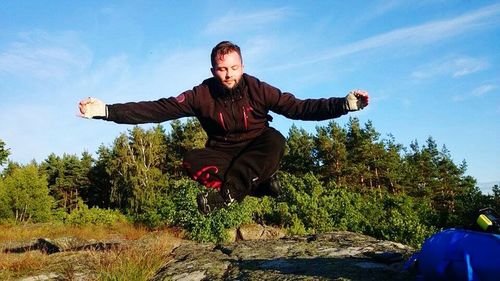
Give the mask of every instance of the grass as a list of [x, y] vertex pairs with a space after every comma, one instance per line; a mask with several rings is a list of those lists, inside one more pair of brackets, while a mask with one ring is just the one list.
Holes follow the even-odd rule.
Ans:
[[12, 254], [0, 253], [0, 280], [8, 280], [25, 275], [31, 272], [37, 272], [41, 269], [47, 267], [49, 263], [49, 260], [48, 256], [40, 252], [29, 252], [21, 254]]
[[105, 255], [99, 253], [92, 255], [93, 259], [92, 263], [95, 267], [94, 272], [97, 273], [98, 280], [147, 280], [154, 276], [154, 275], [166, 262], [170, 251], [173, 247], [171, 240], [167, 237], [161, 237], [150, 244], [147, 251], [139, 247], [132, 247], [128, 249], [115, 251]]
[[55, 238], [65, 236], [69, 236], [88, 240], [93, 239], [99, 240], [102, 239], [110, 239], [117, 235], [121, 235], [124, 239], [131, 240], [137, 239], [149, 232], [145, 227], [136, 227], [128, 223], [122, 223], [107, 227], [92, 225], [82, 227], [67, 225], [60, 223], [47, 223], [45, 224], [32, 224], [10, 225], [0, 225], [0, 243], [7, 241], [19, 241], [42, 237], [49, 238]]
[[123, 241], [120, 246], [106, 251], [89, 250], [76, 252], [64, 252], [48, 255], [38, 251], [31, 251], [23, 253], [6, 253], [0, 252], [0, 280], [13, 280], [21, 277], [36, 276], [41, 274], [54, 273], [64, 280], [122, 280], [146, 280], [152, 277], [159, 268], [167, 261], [168, 255], [173, 248], [180, 243], [179, 234], [170, 230], [152, 231], [125, 223], [121, 223], [111, 227], [97, 226], [90, 226], [78, 227], [61, 224], [37, 224], [4, 226], [0, 225], [0, 245], [13, 241], [28, 241], [42, 237], [47, 238], [74, 237], [86, 240], [95, 240], [99, 241], [118, 240]]

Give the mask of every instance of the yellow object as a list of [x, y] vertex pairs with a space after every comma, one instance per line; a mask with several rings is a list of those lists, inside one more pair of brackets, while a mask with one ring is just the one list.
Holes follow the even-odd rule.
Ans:
[[486, 215], [482, 214], [478, 217], [477, 221], [478, 225], [485, 231], [494, 224], [492, 222]]

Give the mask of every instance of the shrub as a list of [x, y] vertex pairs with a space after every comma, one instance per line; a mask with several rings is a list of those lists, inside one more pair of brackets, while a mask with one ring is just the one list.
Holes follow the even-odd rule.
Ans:
[[197, 183], [189, 180], [181, 180], [179, 185], [174, 187], [173, 197], [172, 201], [174, 202], [175, 208], [174, 218], [172, 220], [172, 226], [178, 226], [186, 229], [188, 233], [188, 237], [194, 240], [204, 242], [218, 242], [227, 240], [227, 229], [234, 228], [246, 223], [252, 222], [252, 218], [253, 212], [258, 204], [254, 198], [247, 198], [241, 203], [234, 204], [225, 209], [218, 210], [207, 216], [201, 214], [198, 210], [195, 199], [197, 194], [203, 190]]
[[[219, 210], [207, 216], [200, 214], [196, 204], [196, 195], [204, 189], [199, 184], [186, 178], [169, 181], [169, 187], [139, 214], [135, 214], [133, 218], [135, 222], [139, 222], [151, 227], [165, 226], [178, 227], [185, 229], [189, 238], [201, 242], [216, 242], [225, 241], [228, 237], [227, 229], [234, 228], [253, 222], [283, 226], [290, 235], [300, 235], [338, 230], [345, 230], [367, 234], [377, 238], [396, 241], [416, 246], [436, 230], [428, 225], [428, 220], [433, 219], [426, 202], [416, 202], [409, 196], [367, 191], [361, 193], [345, 188], [338, 188], [333, 182], [323, 183], [311, 173], [300, 177], [280, 172], [280, 180], [283, 187], [283, 194], [276, 198], [267, 197], [261, 198], [248, 197], [241, 203], [236, 203], [225, 209]], [[76, 221], [86, 221], [81, 214]], [[91, 212], [87, 208], [79, 212]]]
[[411, 197], [404, 195], [393, 195], [385, 193], [381, 199], [374, 196], [366, 196], [364, 201], [366, 202], [363, 212], [368, 220], [364, 230], [362, 232], [380, 239], [390, 240], [407, 244], [417, 247], [428, 237], [437, 231], [437, 229], [427, 224], [425, 218], [429, 216], [427, 207], [424, 202], [417, 202]]
[[275, 200], [264, 199], [258, 203], [267, 205], [259, 210], [261, 217], [266, 218], [265, 222], [277, 224], [284, 226], [289, 234], [297, 235], [326, 232], [336, 230], [344, 230], [362, 233], [381, 239], [391, 240], [417, 246], [421, 244], [425, 239], [437, 230], [427, 223], [427, 219], [433, 215], [429, 213], [428, 205], [421, 202], [416, 202], [410, 197], [403, 195], [392, 195], [388, 193], [383, 193], [381, 198], [379, 193], [367, 191], [363, 194], [345, 189], [337, 188], [334, 183], [323, 184], [312, 174], [307, 174], [300, 178], [283, 172], [280, 177], [283, 188], [283, 194]]
[[313, 174], [306, 174], [303, 178], [298, 178], [292, 175], [282, 173], [280, 177], [283, 188], [283, 195], [277, 198], [272, 214], [268, 216], [274, 220], [273, 222], [283, 225], [287, 229], [290, 234], [298, 234], [324, 232], [335, 230], [352, 230], [357, 228], [357, 226], [362, 219], [360, 212], [361, 197], [354, 193], [350, 193], [345, 190], [330, 188], [324, 188], [324, 184], [319, 181]]
[[74, 209], [71, 213], [66, 216], [64, 222], [71, 225], [76, 225], [80, 226], [87, 225], [99, 225], [110, 226], [118, 223], [127, 221], [127, 218], [117, 210], [101, 209], [97, 207], [90, 208], [81, 202], [78, 203], [78, 208]]

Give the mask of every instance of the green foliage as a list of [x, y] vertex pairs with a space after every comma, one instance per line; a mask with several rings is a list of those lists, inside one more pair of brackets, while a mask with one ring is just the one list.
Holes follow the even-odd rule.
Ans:
[[282, 174], [280, 178], [284, 189], [283, 195], [277, 199], [278, 202], [274, 211], [276, 212], [275, 217], [280, 218], [277, 222], [283, 225], [287, 228], [294, 234], [321, 232], [336, 230], [347, 230], [353, 228], [352, 222], [359, 216], [353, 206], [357, 204], [356, 199], [350, 197], [351, 194], [341, 189], [325, 189], [323, 184], [312, 174], [308, 174], [301, 178], [296, 177], [288, 174]]
[[62, 209], [69, 213], [74, 209], [78, 207], [78, 202], [82, 199], [81, 194], [89, 189], [89, 181], [88, 174], [93, 164], [93, 160], [89, 153], [82, 153], [82, 158], [72, 155], [65, 154], [61, 157], [51, 154], [40, 166], [41, 170], [44, 171], [47, 177], [50, 194], [56, 201], [57, 207]]
[[72, 210], [66, 217], [64, 221], [67, 224], [83, 226], [84, 225], [95, 225], [110, 226], [122, 222], [126, 222], [127, 218], [117, 210], [113, 210], [96, 208], [89, 208], [84, 203], [79, 201], [78, 208]]
[[101, 145], [97, 150], [98, 157], [88, 172], [88, 186], [81, 191], [81, 195], [84, 202], [90, 207], [96, 206], [102, 208], [109, 208], [114, 207], [111, 203], [112, 179], [108, 171], [112, 160], [111, 149]]
[[13, 213], [12, 210], [8, 204], [9, 204], [9, 198], [6, 187], [5, 186], [2, 180], [0, 180], [0, 223], [3, 221], [9, 220], [15, 217]]
[[128, 136], [125, 134], [120, 135], [115, 141], [113, 146], [111, 159], [107, 171], [111, 178], [111, 202], [127, 213], [134, 214], [142, 213], [156, 201], [157, 197], [165, 186], [166, 175], [163, 174], [160, 169], [165, 160], [165, 138], [161, 127], [159, 126], [152, 130], [145, 130], [136, 126], [130, 131]]
[[492, 190], [493, 194], [491, 197], [491, 201], [490, 205], [498, 212], [500, 212], [500, 188], [498, 184], [497, 184], [492, 187]]
[[376, 197], [369, 196], [364, 199], [365, 203], [362, 212], [366, 218], [367, 222], [362, 232], [378, 238], [405, 243], [414, 246], [418, 246], [429, 236], [438, 230], [434, 227], [430, 226], [426, 220], [432, 211], [427, 208], [425, 202], [417, 202], [412, 198], [405, 195], [394, 195], [386, 193], [381, 200], [375, 200]]
[[320, 164], [319, 173], [326, 181], [335, 180], [337, 184], [342, 185], [346, 183], [347, 154], [346, 141], [347, 135], [346, 131], [333, 121], [330, 121], [328, 125], [324, 127], [316, 127], [316, 131], [317, 133], [314, 139], [315, 143], [315, 156]]
[[315, 161], [313, 153], [314, 147], [314, 141], [311, 135], [307, 133], [304, 129], [298, 129], [294, 124], [290, 129], [286, 144], [286, 148], [282, 163], [282, 169], [288, 172], [296, 174], [304, 174], [308, 172], [315, 167]]
[[[357, 118], [350, 118], [344, 128], [332, 121], [325, 126], [318, 126], [314, 135], [294, 126], [290, 129], [280, 177], [284, 192], [277, 198], [247, 198], [242, 202], [207, 216], [198, 213], [195, 197], [202, 190], [200, 185], [184, 177], [181, 165], [186, 150], [203, 147], [207, 138], [200, 124], [194, 119], [171, 122], [172, 130], [167, 134], [161, 125], [147, 130], [136, 127], [118, 136], [110, 147], [100, 146], [97, 161], [86, 152], [80, 157], [72, 155], [57, 156], [52, 153], [39, 167], [35, 162], [25, 167], [9, 161], [0, 178], [0, 220], [23, 221], [42, 221], [50, 219], [59, 219], [72, 224], [110, 224], [123, 219], [123, 213], [133, 221], [153, 228], [167, 226], [184, 228], [191, 239], [199, 241], [224, 241], [228, 236], [227, 230], [253, 221], [282, 226], [291, 234], [302, 234], [346, 230], [368, 234], [378, 238], [397, 241], [417, 246], [427, 237], [440, 228], [451, 227], [471, 227], [478, 209], [489, 206], [500, 210], [500, 189], [495, 185], [492, 195], [481, 195], [474, 178], [465, 175], [467, 165], [464, 160], [459, 166], [453, 162], [450, 153], [444, 145], [440, 151], [436, 142], [430, 136], [422, 147], [415, 140], [409, 148], [397, 143], [392, 135], [382, 139], [371, 122], [362, 125]], [[0, 165], [7, 159], [8, 151], [0, 140]], [[52, 210], [55, 201], [58, 208]]]
[[51, 213], [54, 203], [53, 198], [49, 196], [49, 192], [47, 182], [45, 175], [40, 174], [37, 166], [33, 164], [29, 164], [12, 170], [7, 174], [0, 185], [0, 199], [5, 205], [0, 211], [0, 215], [5, 216], [0, 218], [6, 220], [12, 220], [16, 222], [43, 222], [51, 219]]
[[413, 199], [404, 195], [393, 195], [385, 193], [382, 200], [373, 194], [363, 194], [323, 184], [312, 174], [308, 174], [301, 178], [288, 174], [281, 173], [280, 178], [284, 188], [284, 194], [278, 198], [271, 208], [264, 208], [271, 213], [263, 216], [268, 218], [268, 223], [276, 223], [284, 226], [290, 234], [301, 234], [323, 232], [338, 230], [345, 230], [369, 234], [379, 238], [408, 243], [412, 245], [419, 245], [427, 237], [437, 230], [427, 225], [422, 214], [428, 211], [422, 207], [426, 205], [414, 203]]
[[7, 150], [5, 147], [5, 143], [0, 139], [0, 166], [4, 164], [7, 160], [10, 153], [8, 148]]
[[191, 239], [198, 241], [209, 242], [223, 241], [228, 238], [227, 229], [237, 227], [243, 224], [252, 222], [252, 217], [256, 201], [252, 198], [248, 198], [243, 202], [239, 204], [232, 204], [229, 208], [216, 211], [208, 216], [202, 215], [197, 208], [195, 199], [197, 194], [201, 191], [198, 184], [188, 180], [181, 180], [179, 185], [173, 187], [174, 191], [172, 196], [175, 207], [174, 219], [172, 221], [172, 225], [181, 227], [187, 230]]

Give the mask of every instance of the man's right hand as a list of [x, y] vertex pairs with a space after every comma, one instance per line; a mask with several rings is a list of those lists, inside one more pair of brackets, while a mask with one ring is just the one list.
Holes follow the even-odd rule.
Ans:
[[78, 115], [79, 117], [91, 119], [92, 118], [106, 118], [107, 116], [107, 109], [105, 104], [100, 100], [95, 98], [89, 97], [79, 102], [79, 109], [80, 113]]

